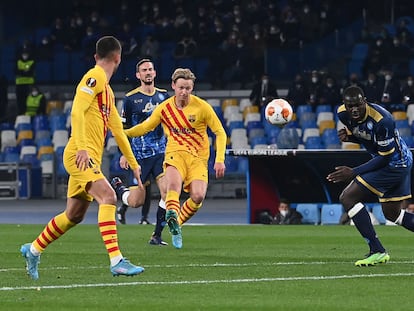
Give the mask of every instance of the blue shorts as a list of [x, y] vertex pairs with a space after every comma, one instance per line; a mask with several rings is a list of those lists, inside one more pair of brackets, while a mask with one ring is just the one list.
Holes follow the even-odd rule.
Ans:
[[365, 173], [357, 176], [355, 180], [359, 185], [365, 188], [374, 194], [379, 198], [379, 202], [398, 201], [411, 198], [411, 166], [407, 167], [391, 167], [387, 166], [378, 170]]
[[[155, 180], [164, 174], [163, 168], [164, 154], [157, 154], [157, 155], [143, 159], [138, 160], [139, 163], [141, 167], [141, 179], [143, 184], [149, 184], [152, 176], [154, 180]], [[136, 179], [134, 177], [132, 181], [133, 182], [129, 184], [129, 186], [138, 184]], [[131, 179], [133, 177], [132, 173], [132, 171], [130, 171], [132, 176], [131, 175]]]

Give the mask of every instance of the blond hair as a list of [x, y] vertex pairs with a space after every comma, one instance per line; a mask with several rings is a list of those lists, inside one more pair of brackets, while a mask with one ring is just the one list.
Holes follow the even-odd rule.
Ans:
[[177, 68], [173, 73], [171, 78], [174, 83], [180, 78], [182, 78], [186, 80], [192, 80], [193, 82], [196, 80], [196, 76], [194, 74], [190, 69], [186, 68]]

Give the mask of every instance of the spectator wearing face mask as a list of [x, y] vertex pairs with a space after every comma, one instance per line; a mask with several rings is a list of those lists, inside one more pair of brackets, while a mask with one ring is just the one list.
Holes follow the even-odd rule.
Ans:
[[15, 71], [16, 71], [15, 86], [16, 97], [17, 109], [17, 115], [21, 115], [25, 113], [26, 107], [26, 99], [31, 90], [31, 86], [35, 84], [35, 61], [28, 49], [24, 49], [18, 59], [17, 59]]
[[31, 91], [27, 97], [26, 102], [26, 108], [25, 115], [33, 116], [38, 115], [44, 115], [46, 112], [46, 99], [45, 95], [41, 92], [40, 93], [39, 89], [36, 85], [32, 85]]
[[409, 75], [403, 85], [401, 89], [402, 103], [406, 106], [410, 104], [414, 104], [414, 77], [411, 75]]
[[249, 97], [252, 104], [258, 106], [259, 108], [263, 107], [271, 100], [279, 97], [277, 89], [275, 84], [270, 80], [268, 74], [264, 73], [261, 78], [258, 82], [254, 84]]
[[290, 203], [287, 199], [283, 198], [281, 198], [279, 203], [278, 212], [275, 216], [272, 222], [272, 224], [279, 225], [294, 225], [301, 224], [303, 216], [298, 212], [294, 209], [290, 207]]
[[368, 54], [365, 61], [364, 66], [364, 72], [378, 72], [384, 65], [389, 63], [389, 48], [382, 37], [377, 37], [374, 43], [369, 46]]
[[321, 93], [319, 103], [324, 105], [327, 104], [332, 106], [332, 108], [333, 108], [341, 103], [342, 101], [340, 90], [334, 78], [328, 76], [325, 81], [321, 88]]
[[307, 102], [313, 107], [314, 107], [319, 103], [321, 95], [322, 85], [321, 79], [320, 75], [318, 71], [314, 70], [315, 71], [312, 71], [310, 80], [308, 85], [309, 95]]
[[389, 69], [385, 69], [383, 72], [384, 84], [381, 101], [381, 105], [386, 109], [391, 112], [396, 111], [404, 111], [406, 106], [401, 103], [401, 89], [399, 81], [393, 77], [393, 71]]
[[378, 78], [376, 74], [372, 72], [370, 72], [366, 81], [364, 85], [365, 95], [368, 102], [379, 104], [381, 101], [383, 89], [383, 86], [381, 82]]
[[293, 107], [297, 107], [299, 105], [305, 105], [309, 96], [309, 92], [303, 76], [302, 74], [297, 74], [294, 80], [288, 89], [287, 97], [286, 98]]

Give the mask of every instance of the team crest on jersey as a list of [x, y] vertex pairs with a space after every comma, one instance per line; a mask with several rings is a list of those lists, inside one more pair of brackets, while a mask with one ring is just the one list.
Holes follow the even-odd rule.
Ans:
[[162, 101], [166, 98], [165, 97], [162, 93], [158, 93], [158, 97], [160, 101]]
[[88, 78], [86, 82], [87, 86], [90, 87], [95, 87], [96, 85], [96, 79], [92, 78]]
[[191, 122], [195, 122], [196, 120], [196, 116], [194, 115], [189, 115], [188, 119], [190, 123]]
[[369, 130], [372, 130], [373, 129], [373, 125], [372, 121], [367, 122], [367, 125], [366, 125]]

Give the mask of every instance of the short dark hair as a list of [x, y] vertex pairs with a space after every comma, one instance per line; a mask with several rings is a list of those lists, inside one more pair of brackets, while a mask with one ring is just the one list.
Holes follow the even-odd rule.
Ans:
[[360, 100], [364, 98], [365, 97], [364, 92], [360, 87], [356, 86], [348, 86], [343, 92], [343, 100], [350, 101], [350, 100], [355, 101], [358, 99]]
[[145, 63], [149, 62], [153, 63], [151, 59], [147, 58], [142, 58], [144, 59], [140, 59], [137, 63], [136, 66], [136, 70], [138, 73], [139, 69], [139, 66]]
[[119, 40], [112, 36], [102, 36], [96, 43], [96, 53], [99, 58], [106, 58], [110, 56], [115, 52], [120, 52], [122, 51], [122, 47], [120, 42], [119, 41]]
[[279, 199], [279, 204], [281, 203], [288, 204], [286, 205], [290, 206], [290, 202], [287, 198], [283, 198], [283, 197]]

